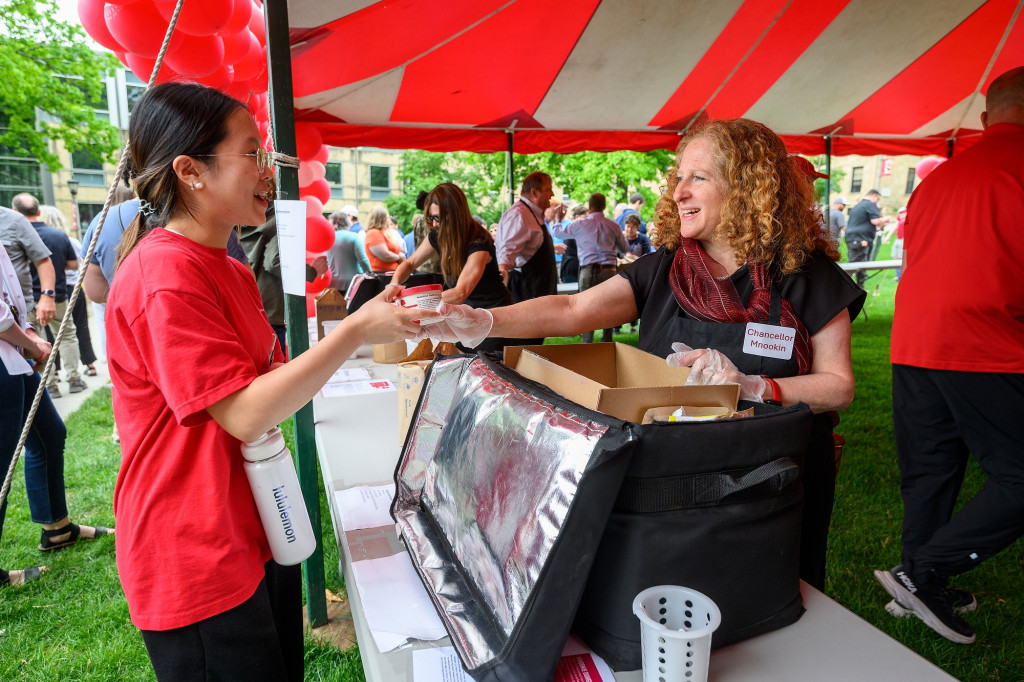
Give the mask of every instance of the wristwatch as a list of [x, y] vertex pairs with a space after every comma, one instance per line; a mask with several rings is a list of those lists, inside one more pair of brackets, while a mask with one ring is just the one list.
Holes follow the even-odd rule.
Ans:
[[40, 295], [43, 296], [48, 296], [52, 298], [55, 298], [55, 290], [51, 289], [44, 289], [40, 291]]

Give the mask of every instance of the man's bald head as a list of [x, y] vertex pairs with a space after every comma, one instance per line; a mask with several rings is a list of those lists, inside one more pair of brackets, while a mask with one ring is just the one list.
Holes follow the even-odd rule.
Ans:
[[986, 94], [986, 111], [982, 113], [982, 124], [986, 127], [1000, 123], [1012, 123], [1024, 125], [1024, 67], [1018, 67], [1005, 72], [992, 81]]

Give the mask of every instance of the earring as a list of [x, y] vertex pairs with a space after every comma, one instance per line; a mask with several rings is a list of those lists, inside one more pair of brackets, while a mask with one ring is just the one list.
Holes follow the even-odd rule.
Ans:
[[192, 191], [194, 191], [196, 188], [195, 183], [193, 182], [191, 182], [190, 185]]
[[194, 188], [196, 189], [200, 189], [200, 191], [203, 187], [203, 183], [201, 182], [195, 182], [194, 184]]

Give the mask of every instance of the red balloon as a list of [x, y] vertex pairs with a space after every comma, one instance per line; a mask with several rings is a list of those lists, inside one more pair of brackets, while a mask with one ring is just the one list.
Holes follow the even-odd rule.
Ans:
[[265, 47], [266, 43], [265, 26], [265, 22], [262, 8], [258, 6], [254, 6], [249, 22], [248, 26], [259, 42], [261, 47]]
[[320, 132], [311, 123], [295, 123], [296, 147], [298, 157], [302, 160], [310, 160], [319, 152], [323, 142]]
[[311, 318], [316, 316], [316, 304], [315, 297], [311, 295], [306, 295], [306, 317]]
[[332, 224], [320, 215], [314, 215], [306, 217], [306, 250], [315, 253], [322, 253], [327, 251], [334, 243], [334, 230]]
[[[130, 52], [125, 55], [128, 68], [141, 80], [148, 84], [155, 64], [155, 59], [146, 58]], [[161, 83], [182, 80], [182, 77], [173, 69], [167, 65], [166, 60], [162, 65], [156, 81], [156, 83]]]
[[224, 57], [224, 62], [232, 65], [236, 64], [240, 61], [248, 54], [250, 42], [258, 42], [248, 29], [231, 34], [222, 34], [225, 52]]
[[305, 187], [316, 181], [324, 178], [325, 171], [325, 167], [322, 163], [315, 161], [302, 161], [298, 170], [299, 182], [300, 187]]
[[236, 72], [234, 82], [224, 90], [225, 93], [234, 98], [247, 105], [252, 94], [251, 82], [247, 79], [239, 79]]
[[267, 92], [269, 85], [269, 76], [267, 64], [263, 63], [256, 75], [251, 78], [254, 89], [258, 92]]
[[311, 160], [316, 161], [322, 164], [326, 164], [329, 159], [329, 150], [327, 146], [322, 144], [320, 148]]
[[918, 178], [921, 180], [925, 179], [935, 168], [947, 159], [933, 157], [929, 157], [919, 162], [916, 168], [915, 172]]
[[[107, 4], [104, 9], [104, 16], [107, 27], [112, 37], [122, 45], [124, 50], [154, 60], [158, 54], [169, 24], [160, 14], [151, 2], [144, 0], [122, 6]], [[168, 49], [173, 49], [180, 45], [180, 35], [176, 30]]]
[[260, 69], [265, 66], [267, 56], [263, 49], [257, 40], [254, 37], [249, 43], [246, 55], [235, 64], [235, 68], [236, 78], [250, 79], [254, 76], [259, 73]]
[[196, 78], [197, 82], [201, 83], [217, 90], [223, 91], [230, 86], [233, 80], [233, 68], [229, 65], [223, 65], [207, 76]]
[[221, 35], [234, 34], [248, 28], [249, 22], [254, 11], [251, 0], [234, 0], [233, 12], [227, 24], [221, 31]]
[[301, 188], [300, 196], [311, 196], [320, 200], [321, 204], [326, 204], [330, 199], [331, 192], [329, 183], [324, 179], [312, 182], [308, 187]]
[[306, 212], [307, 216], [312, 215], [322, 215], [324, 211], [324, 206], [320, 199], [314, 196], [304, 194], [300, 196], [300, 200], [306, 202], [307, 206]]
[[[234, 0], [206, 0], [199, 2], [185, 2], [179, 14], [176, 24], [175, 30], [193, 36], [210, 36], [224, 29], [227, 25], [232, 15], [234, 7]], [[176, 3], [156, 3], [156, 9], [168, 23], [173, 14]]]
[[165, 58], [166, 63], [177, 72], [189, 78], [197, 78], [210, 75], [218, 69], [223, 61], [224, 53], [223, 39], [216, 36], [196, 36], [188, 35], [183, 38], [181, 45], [173, 51], [168, 51]]
[[124, 52], [124, 48], [111, 34], [107, 27], [104, 15], [104, 0], [78, 0], [78, 14], [83, 27], [93, 40], [102, 46], [115, 52]]

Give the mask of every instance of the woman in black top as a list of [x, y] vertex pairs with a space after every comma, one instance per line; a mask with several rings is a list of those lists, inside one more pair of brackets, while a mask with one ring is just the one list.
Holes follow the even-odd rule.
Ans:
[[[428, 260], [435, 253], [439, 254], [441, 268], [445, 281], [442, 300], [449, 305], [464, 304], [474, 308], [490, 309], [512, 304], [511, 295], [504, 283], [497, 266], [494, 242], [487, 230], [474, 221], [464, 192], [453, 183], [442, 183], [433, 189], [424, 200], [424, 219], [430, 229], [426, 238], [408, 258], [397, 267], [392, 279], [392, 284], [403, 284], [417, 267]], [[491, 338], [479, 345], [478, 349], [491, 351], [503, 349], [506, 340]]]
[[806, 497], [801, 577], [820, 588], [824, 581], [824, 551], [834, 488], [834, 475], [831, 411], [846, 408], [853, 399], [854, 385], [850, 348], [851, 322], [863, 305], [865, 293], [833, 262], [839, 258], [834, 245], [821, 236], [811, 182], [793, 162], [780, 138], [762, 124], [744, 119], [709, 122], [690, 131], [679, 143], [676, 162], [657, 210], [657, 252], [639, 258], [616, 277], [575, 296], [539, 298], [495, 311], [492, 316], [465, 309], [443, 311], [447, 321], [425, 327], [420, 334], [478, 337], [486, 333], [517, 337], [568, 336], [593, 328], [614, 327], [642, 316], [639, 348], [691, 368], [691, 383], [739, 383], [744, 400], [808, 404], [817, 415], [804, 475]]

